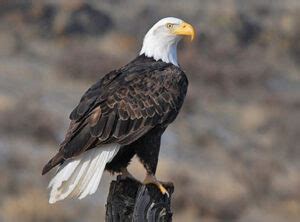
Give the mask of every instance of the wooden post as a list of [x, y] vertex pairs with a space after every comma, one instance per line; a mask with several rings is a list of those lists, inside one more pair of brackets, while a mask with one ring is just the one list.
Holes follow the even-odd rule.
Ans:
[[106, 222], [172, 222], [171, 201], [171, 196], [174, 191], [174, 187], [172, 183], [164, 184], [170, 195], [170, 197], [161, 194], [161, 193], [153, 184], [144, 185], [137, 181], [129, 178], [123, 179], [118, 175], [117, 180], [111, 182], [110, 188], [107, 200], [106, 207]]

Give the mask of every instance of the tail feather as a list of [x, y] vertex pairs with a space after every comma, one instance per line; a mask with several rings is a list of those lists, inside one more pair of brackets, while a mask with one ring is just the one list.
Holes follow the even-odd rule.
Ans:
[[[89, 186], [92, 182], [93, 175], [94, 175], [100, 172], [102, 176], [103, 170], [99, 169], [99, 165], [104, 162], [106, 163], [106, 159], [100, 158], [103, 157], [105, 155], [105, 151], [104, 151], [100, 154], [102, 155], [97, 155], [89, 164], [88, 169], [85, 174], [81, 177], [81, 179], [78, 183], [76, 187], [70, 195], [76, 197], [77, 195], [79, 199], [81, 199], [82, 193], [87, 190]], [[106, 165], [104, 164], [103, 164], [104, 166]], [[84, 198], [86, 196], [85, 194]], [[100, 160], [102, 161], [99, 161]]]
[[50, 193], [49, 203], [54, 203], [60, 200], [64, 199], [68, 197], [77, 197], [81, 199], [91, 194], [95, 193], [99, 184], [104, 170], [107, 162], [111, 161], [118, 151], [120, 146], [116, 144], [101, 146], [101, 148], [95, 148], [87, 151], [83, 153], [77, 157], [66, 161], [61, 165], [57, 173], [54, 177], [49, 183]]
[[[98, 185], [100, 182], [101, 177], [104, 170], [105, 165], [100, 165], [102, 166], [98, 168], [97, 171], [93, 171], [96, 173], [91, 174], [87, 174], [87, 179], [85, 180], [90, 182], [89, 183], [85, 183], [85, 187], [84, 191], [82, 188], [81, 190], [79, 198], [80, 199], [84, 198], [86, 195], [94, 193], [91, 188], [96, 184], [98, 188]], [[98, 161], [96, 162], [103, 162], [107, 159], [109, 159], [108, 152], [104, 151], [103, 156], [102, 154]], [[97, 165], [99, 164], [94, 164]]]
[[[92, 193], [96, 192], [98, 185], [101, 179], [101, 171], [98, 171], [95, 175], [93, 179], [91, 184], [90, 184], [91, 186], [89, 187], [90, 191], [90, 193]], [[111, 159], [114, 158], [110, 156], [111, 154], [112, 153], [107, 153], [108, 157], [107, 158]], [[104, 170], [103, 168], [102, 171]], [[105, 167], [104, 165], [103, 167]]]
[[[93, 180], [91, 182], [89, 186], [85, 191], [80, 197], [81, 200], [86, 194], [88, 191], [91, 194], [96, 192], [97, 189], [100, 182], [102, 175], [103, 170], [104, 172], [105, 166], [106, 165], [102, 165], [100, 170], [93, 176]], [[106, 152], [106, 156], [103, 157], [106, 159], [112, 160], [114, 156], [117, 152], [114, 153], [110, 152]], [[100, 161], [104, 161], [102, 160], [100, 159]]]

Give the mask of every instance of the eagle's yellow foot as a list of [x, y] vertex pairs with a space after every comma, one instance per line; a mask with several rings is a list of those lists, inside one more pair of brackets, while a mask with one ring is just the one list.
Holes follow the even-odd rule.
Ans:
[[157, 187], [163, 195], [167, 195], [168, 197], [170, 196], [167, 190], [162, 184], [162, 183], [158, 181], [154, 175], [151, 175], [147, 174], [145, 180], [144, 178], [143, 184], [147, 185], [148, 184], [153, 184], [157, 186]]

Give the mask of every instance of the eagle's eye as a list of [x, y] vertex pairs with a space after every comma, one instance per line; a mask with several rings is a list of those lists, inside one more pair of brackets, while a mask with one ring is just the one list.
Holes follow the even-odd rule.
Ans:
[[175, 24], [167, 23], [166, 26], [168, 29], [171, 29], [174, 25]]

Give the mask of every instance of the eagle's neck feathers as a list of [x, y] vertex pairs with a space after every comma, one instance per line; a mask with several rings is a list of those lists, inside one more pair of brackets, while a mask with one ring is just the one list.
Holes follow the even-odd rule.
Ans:
[[177, 45], [179, 41], [174, 41], [174, 39], [166, 38], [158, 38], [150, 30], [146, 35], [144, 39], [142, 48], [140, 52], [140, 55], [144, 54], [146, 56], [152, 58], [157, 61], [160, 60], [167, 63], [171, 63], [176, 66], [180, 66], [178, 65], [177, 56]]

